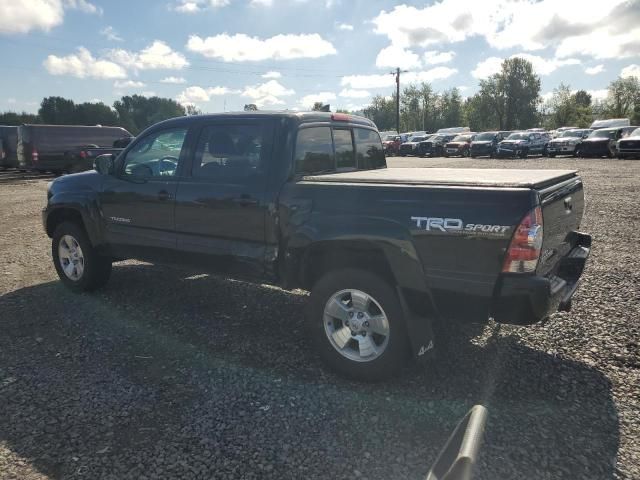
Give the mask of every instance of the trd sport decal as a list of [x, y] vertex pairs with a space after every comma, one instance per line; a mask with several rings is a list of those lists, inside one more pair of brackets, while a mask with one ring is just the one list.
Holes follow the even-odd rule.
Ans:
[[412, 216], [411, 220], [419, 229], [430, 232], [439, 233], [462, 234], [475, 234], [491, 236], [506, 236], [510, 233], [511, 226], [487, 224], [465, 223], [460, 219], [453, 218], [431, 217], [422, 217]]

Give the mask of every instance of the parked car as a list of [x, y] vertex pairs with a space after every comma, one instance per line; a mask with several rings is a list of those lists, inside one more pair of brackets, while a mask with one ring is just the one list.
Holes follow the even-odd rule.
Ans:
[[398, 135], [387, 135], [386, 137], [382, 137], [383, 139], [383, 145], [384, 151], [386, 155], [395, 155], [399, 154], [400, 146], [402, 143], [401, 137]]
[[112, 147], [115, 141], [133, 136], [122, 127], [94, 126], [50, 125], [27, 125], [18, 127], [17, 155], [19, 168], [38, 171], [50, 171], [56, 173], [70, 172], [87, 170], [93, 168], [93, 163], [79, 156], [73, 156], [68, 153], [75, 150], [79, 151], [84, 148]]
[[477, 134], [470, 145], [470, 155], [472, 158], [484, 156], [493, 157], [496, 155], [497, 147], [500, 142], [508, 137], [513, 132], [507, 131], [495, 131], [491, 132], [485, 132]]
[[417, 135], [409, 138], [408, 141], [401, 144], [399, 150], [399, 156], [413, 155], [417, 155], [417, 148], [419, 143], [430, 137], [423, 135]]
[[6, 126], [2, 125], [0, 128], [0, 169], [12, 168], [16, 168], [18, 165], [16, 147], [17, 149], [17, 126]]
[[510, 134], [507, 138], [499, 143], [496, 153], [496, 157], [515, 157], [526, 158], [530, 155], [544, 155], [545, 147], [547, 139], [537, 132], [518, 132]]
[[[105, 154], [96, 161], [97, 171], [62, 176], [49, 184], [42, 223], [52, 242], [53, 264], [63, 284], [76, 293], [94, 290], [107, 283], [114, 258], [190, 264], [196, 272], [211, 271], [235, 278], [311, 291], [305, 317], [306, 333], [299, 338], [312, 343], [328, 366], [357, 379], [379, 379], [394, 375], [410, 356], [427, 358], [439, 340], [433, 333], [433, 322], [458, 320], [526, 324], [537, 322], [559, 309], [568, 310], [590, 250], [591, 236], [578, 232], [584, 208], [583, 183], [575, 171], [408, 168], [387, 169], [379, 135], [371, 121], [356, 116], [318, 112], [299, 113], [243, 112], [236, 114], [186, 116], [162, 122], [144, 131], [116, 158]], [[148, 293], [141, 284], [139, 295]]]
[[640, 158], [640, 128], [636, 128], [626, 137], [622, 138], [618, 140], [616, 149], [617, 151], [617, 155], [619, 159], [632, 158]]
[[630, 119], [625, 118], [621, 119], [612, 119], [598, 120], [594, 121], [590, 127], [593, 130], [605, 128], [624, 127], [630, 126]]
[[428, 157], [444, 156], [445, 145], [459, 135], [456, 133], [449, 133], [447, 134], [435, 134], [419, 142], [418, 146], [416, 150], [416, 154], [421, 157], [430, 156]]
[[107, 147], [99, 147], [95, 145], [87, 145], [74, 148], [65, 152], [65, 163], [75, 165], [75, 171], [84, 171], [93, 168], [94, 160], [99, 156], [105, 154], [112, 154], [117, 155], [132, 141], [134, 137], [124, 137], [113, 142], [113, 146]]
[[470, 155], [470, 146], [472, 142], [476, 135], [475, 133], [465, 133], [467, 134], [458, 135], [445, 145], [444, 155], [448, 157], [458, 156], [467, 157]]
[[554, 157], [557, 155], [572, 155], [579, 156], [580, 150], [580, 145], [583, 139], [587, 138], [593, 130], [589, 129], [574, 129], [572, 130], [566, 130], [559, 136], [549, 141], [547, 148], [547, 155], [550, 157]]
[[579, 148], [579, 156], [583, 158], [599, 158], [604, 157], [613, 158], [617, 156], [616, 146], [618, 141], [627, 136], [638, 127], [630, 126], [626, 127], [603, 128], [594, 130], [587, 138], [582, 141]]

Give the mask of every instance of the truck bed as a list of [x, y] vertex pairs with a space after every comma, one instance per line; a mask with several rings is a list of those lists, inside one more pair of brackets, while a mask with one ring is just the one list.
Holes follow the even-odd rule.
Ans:
[[491, 187], [512, 188], [543, 188], [547, 186], [576, 176], [577, 172], [573, 170], [536, 170], [514, 169], [432, 168], [388, 168], [384, 169], [305, 176], [302, 181], [315, 182], [397, 184], [421, 185]]

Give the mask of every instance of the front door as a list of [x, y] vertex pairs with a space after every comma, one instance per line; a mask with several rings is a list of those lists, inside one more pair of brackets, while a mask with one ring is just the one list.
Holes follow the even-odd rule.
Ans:
[[206, 265], [213, 270], [251, 278], [260, 278], [264, 275], [265, 237], [265, 218], [267, 210], [266, 190], [268, 166], [272, 145], [273, 128], [270, 122], [258, 119], [240, 119], [203, 124], [199, 134], [192, 161], [191, 169], [179, 183], [176, 196], [176, 226], [178, 249], [200, 265]]
[[137, 140], [119, 165], [117, 175], [105, 177], [100, 200], [106, 226], [106, 238], [119, 256], [138, 258], [153, 258], [167, 250], [176, 248], [175, 219], [175, 197], [177, 186], [177, 174], [185, 156], [183, 148], [188, 128], [180, 127], [155, 131]]

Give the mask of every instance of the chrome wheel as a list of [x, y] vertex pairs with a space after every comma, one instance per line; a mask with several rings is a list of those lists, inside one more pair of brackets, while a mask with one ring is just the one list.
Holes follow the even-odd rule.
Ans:
[[350, 360], [360, 362], [366, 362], [374, 360], [384, 353], [389, 341], [390, 332], [388, 318], [380, 305], [374, 298], [362, 291], [353, 289], [346, 289], [333, 294], [326, 303], [324, 310], [323, 321], [326, 335], [331, 344], [341, 355]]
[[85, 259], [81, 248], [77, 240], [72, 235], [62, 235], [58, 244], [58, 254], [60, 266], [68, 278], [73, 281], [79, 281], [82, 277], [84, 271]]

